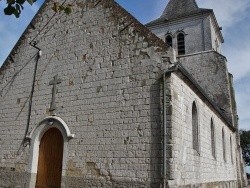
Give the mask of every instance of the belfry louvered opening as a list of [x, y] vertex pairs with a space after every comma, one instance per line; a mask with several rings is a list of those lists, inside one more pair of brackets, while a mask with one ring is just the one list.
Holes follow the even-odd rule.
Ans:
[[185, 35], [183, 33], [179, 33], [177, 36], [177, 43], [178, 51], [178, 55], [184, 55], [185, 53]]

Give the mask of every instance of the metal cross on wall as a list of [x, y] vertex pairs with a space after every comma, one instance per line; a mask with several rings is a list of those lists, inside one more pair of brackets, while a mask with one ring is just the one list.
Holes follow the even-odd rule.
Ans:
[[62, 80], [60, 79], [58, 79], [58, 75], [55, 75], [53, 80], [49, 82], [49, 85], [53, 85], [52, 92], [52, 98], [50, 107], [50, 111], [52, 111], [56, 109], [55, 100], [55, 96], [57, 92], [57, 88], [56, 85], [60, 83], [61, 83]]

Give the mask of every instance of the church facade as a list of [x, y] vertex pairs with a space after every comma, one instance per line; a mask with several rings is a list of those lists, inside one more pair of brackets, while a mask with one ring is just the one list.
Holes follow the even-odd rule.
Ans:
[[68, 16], [62, 13], [57, 14], [51, 9], [53, 2], [46, 0], [0, 69], [0, 87], [1, 91], [0, 122], [0, 187], [18, 187], [22, 188], [59, 187], [156, 187], [228, 187], [233, 188], [246, 186], [243, 160], [240, 152], [236, 105], [234, 95], [232, 76], [227, 70], [226, 59], [221, 53], [221, 45], [224, 41], [216, 19], [212, 10], [199, 8], [194, 0], [170, 0], [161, 17], [144, 26], [113, 0], [83, 0], [75, 2], [74, 13]]

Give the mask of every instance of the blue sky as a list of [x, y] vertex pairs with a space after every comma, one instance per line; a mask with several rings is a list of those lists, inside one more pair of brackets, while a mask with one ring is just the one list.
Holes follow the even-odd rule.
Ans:
[[[222, 54], [227, 57], [229, 72], [234, 75], [234, 83], [236, 92], [236, 96], [239, 118], [239, 122], [240, 128], [248, 130], [250, 129], [250, 86], [249, 88], [250, 80], [250, 37], [249, 33], [250, 29], [250, 0], [196, 0], [200, 8], [210, 8], [214, 10], [218, 23], [223, 29], [222, 31], [225, 41], [223, 45]], [[4, 7], [6, 6], [5, 1], [0, 1], [0, 65], [3, 63], [20, 36], [37, 11], [44, 0], [39, 0], [32, 6], [25, 4], [25, 8], [19, 19], [17, 19], [13, 16], [4, 16], [3, 11]], [[146, 23], [160, 16], [168, 1], [169, 0], [116, 0], [121, 5], [142, 23]]]

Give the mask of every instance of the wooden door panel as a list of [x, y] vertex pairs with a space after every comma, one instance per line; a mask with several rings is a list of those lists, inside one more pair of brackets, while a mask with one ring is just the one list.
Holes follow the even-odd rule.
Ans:
[[60, 188], [61, 182], [62, 165], [63, 151], [63, 139], [62, 135], [58, 129], [56, 128], [52, 128], [45, 132], [41, 140], [39, 148], [38, 173], [37, 171], [37, 173], [36, 188]]

